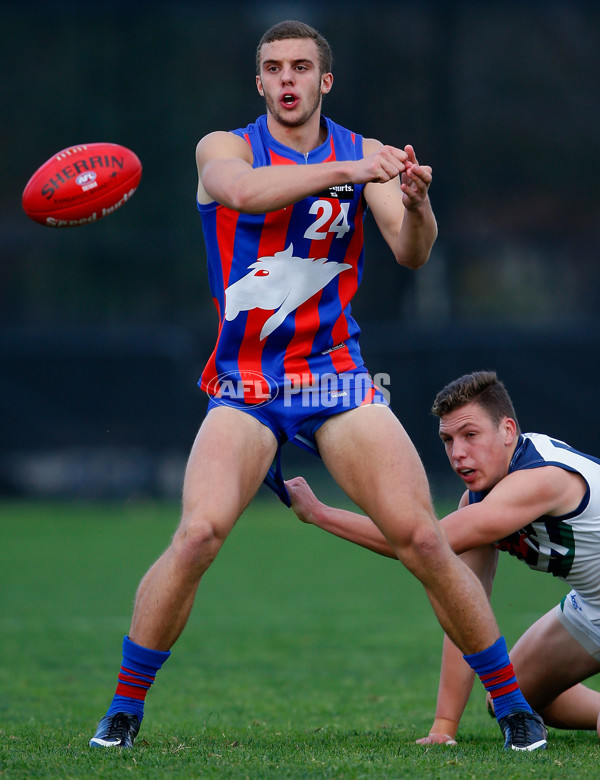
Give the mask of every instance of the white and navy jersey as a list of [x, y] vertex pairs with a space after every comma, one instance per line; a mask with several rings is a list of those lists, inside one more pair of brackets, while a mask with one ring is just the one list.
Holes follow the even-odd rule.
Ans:
[[[568, 582], [596, 613], [600, 615], [600, 460], [580, 452], [563, 442], [539, 433], [527, 433], [520, 436], [508, 473], [547, 466], [555, 466], [581, 475], [586, 482], [587, 490], [579, 506], [571, 513], [561, 516], [543, 516], [497, 543], [497, 547], [522, 560], [533, 569], [548, 572]], [[486, 496], [483, 492], [475, 493], [469, 492], [469, 503], [477, 503]]]

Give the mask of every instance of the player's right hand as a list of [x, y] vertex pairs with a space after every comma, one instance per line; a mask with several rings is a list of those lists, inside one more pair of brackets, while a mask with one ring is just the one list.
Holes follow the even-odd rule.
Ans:
[[314, 520], [313, 514], [315, 509], [320, 503], [306, 481], [303, 477], [298, 476], [284, 482], [291, 500], [291, 507], [301, 521], [307, 523], [312, 524]]
[[389, 181], [404, 172], [406, 167], [405, 164], [408, 158], [407, 152], [402, 149], [387, 145], [381, 145], [379, 148], [357, 161], [356, 175], [353, 179], [354, 183], [367, 183], [371, 182], [382, 183]]

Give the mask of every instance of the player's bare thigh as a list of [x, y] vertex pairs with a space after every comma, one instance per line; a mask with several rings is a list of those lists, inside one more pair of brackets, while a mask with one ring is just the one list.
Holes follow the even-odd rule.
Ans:
[[315, 434], [322, 458], [332, 475], [353, 501], [375, 520], [389, 538], [397, 533], [399, 517], [403, 519], [406, 529], [417, 517], [431, 521], [434, 517], [429, 488], [424, 469], [417, 452], [406, 432], [389, 407], [382, 405], [366, 405], [331, 417]]
[[520, 638], [510, 652], [510, 656], [521, 687], [527, 698], [540, 708], [546, 705], [561, 692], [599, 672], [600, 665], [562, 625], [552, 609], [532, 625]]
[[209, 411], [197, 435], [189, 457], [184, 480], [182, 525], [204, 519], [219, 527], [226, 535], [244, 509], [252, 499], [260, 486], [277, 450], [277, 442], [271, 430], [249, 414], [223, 405]]

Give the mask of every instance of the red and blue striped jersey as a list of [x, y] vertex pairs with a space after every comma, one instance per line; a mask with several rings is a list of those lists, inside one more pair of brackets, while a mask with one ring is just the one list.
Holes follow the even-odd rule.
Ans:
[[[360, 329], [352, 316], [350, 303], [360, 284], [363, 266], [363, 223], [366, 207], [363, 195], [364, 186], [348, 183], [330, 188], [277, 211], [259, 215], [239, 213], [218, 203], [198, 204], [206, 244], [209, 282], [219, 319], [219, 329], [215, 348], [205, 367], [199, 385], [211, 395], [219, 395], [224, 377], [249, 378], [244, 384], [244, 401], [256, 402], [291, 380], [312, 385], [314, 377], [351, 370], [363, 366], [358, 340]], [[328, 132], [323, 144], [305, 155], [285, 146], [272, 137], [267, 127], [267, 119], [264, 115], [245, 128], [232, 131], [247, 141], [253, 151], [253, 168], [271, 165], [301, 165], [340, 160], [355, 160], [363, 157], [362, 138], [324, 117], [322, 121]]]

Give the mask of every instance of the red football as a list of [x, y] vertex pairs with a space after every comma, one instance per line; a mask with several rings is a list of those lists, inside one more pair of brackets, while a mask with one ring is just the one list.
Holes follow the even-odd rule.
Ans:
[[23, 209], [30, 218], [43, 225], [55, 227], [70, 227], [94, 222], [112, 213], [132, 197], [141, 179], [142, 165], [136, 154], [126, 147], [112, 143], [98, 142], [69, 147], [59, 152], [40, 166], [27, 183], [22, 198]]

